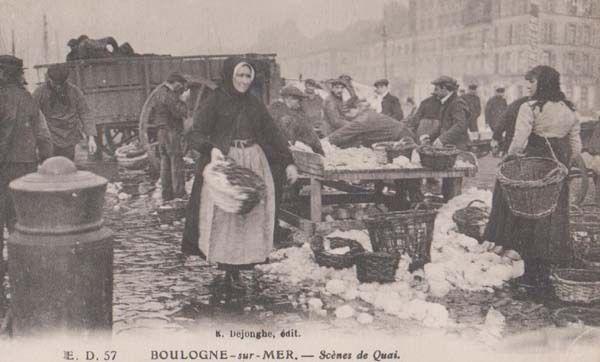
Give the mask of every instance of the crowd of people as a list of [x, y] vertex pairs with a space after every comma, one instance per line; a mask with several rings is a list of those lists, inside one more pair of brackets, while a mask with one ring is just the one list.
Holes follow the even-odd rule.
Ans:
[[[547, 66], [534, 67], [525, 77], [530, 83], [530, 95], [507, 104], [502, 86], [483, 106], [475, 84], [469, 84], [467, 93], [460, 95], [458, 81], [443, 75], [432, 81], [433, 93], [417, 106], [411, 97], [403, 103], [391, 93], [388, 79], [377, 80], [373, 85], [379, 103], [375, 110], [365, 99], [358, 98], [350, 76], [345, 75], [323, 82], [305, 79], [303, 90], [291, 85], [282, 88], [281, 98], [267, 107], [250, 91], [257, 74], [252, 62], [241, 58], [229, 58], [224, 62], [222, 84], [201, 103], [192, 116], [193, 122], [190, 130], [184, 130], [183, 121], [189, 115], [186, 103], [187, 78], [178, 73], [171, 74], [161, 86], [151, 119], [158, 131], [163, 199], [168, 201], [185, 195], [182, 167], [183, 150], [181, 144], [183, 140], [200, 154], [187, 212], [182, 248], [184, 253], [201, 255], [226, 271], [226, 281], [234, 287], [243, 288], [239, 271], [265, 261], [275, 243], [285, 236], [277, 221], [277, 213], [286, 184], [293, 185], [299, 175], [288, 146], [290, 142], [302, 141], [318, 154], [325, 154], [320, 141], [324, 138], [339, 148], [367, 146], [384, 141], [397, 141], [409, 137], [416, 143], [465, 149], [470, 142], [469, 133], [478, 131], [477, 123], [483, 109], [486, 124], [493, 130], [492, 146], [509, 159], [522, 155], [545, 156], [553, 154], [566, 165], [581, 152], [579, 125], [573, 106], [560, 90], [560, 77], [557, 71]], [[81, 90], [68, 81], [70, 68], [61, 64], [49, 67], [46, 81], [31, 95], [24, 86], [22, 60], [3, 54], [0, 59], [0, 224], [12, 232], [16, 214], [8, 196], [8, 182], [35, 170], [38, 163], [51, 156], [75, 157], [75, 145], [85, 137], [90, 152], [96, 152], [96, 129]], [[563, 187], [556, 211], [549, 217], [534, 221], [511, 215], [500, 190], [496, 184], [490, 222], [486, 230], [486, 239], [500, 245], [523, 252], [529, 279], [540, 282], [554, 263], [563, 263], [569, 258], [568, 241], [568, 186]], [[203, 169], [211, 162], [227, 157], [261, 176], [266, 184], [266, 198], [247, 215], [228, 214], [217, 207], [203, 181]], [[396, 182], [396, 192], [402, 209], [422, 199], [419, 180]], [[324, 88], [330, 94], [324, 99], [317, 93]], [[442, 183], [442, 190], [450, 186]]]

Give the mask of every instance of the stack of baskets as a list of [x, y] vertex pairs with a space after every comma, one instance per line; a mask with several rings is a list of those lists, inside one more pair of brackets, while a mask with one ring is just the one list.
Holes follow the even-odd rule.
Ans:
[[600, 271], [584, 269], [565, 269], [557, 269], [552, 272], [551, 279], [557, 297], [561, 300], [566, 302], [585, 303], [592, 303], [600, 300]]
[[[435, 218], [438, 210], [433, 206], [425, 204], [419, 204], [412, 210], [387, 213], [373, 218], [365, 219], [364, 221], [369, 233], [374, 252], [374, 255], [362, 254], [356, 264], [361, 263], [360, 258], [369, 258], [374, 260], [362, 262], [367, 266], [386, 263], [386, 265], [395, 263], [396, 268], [400, 255], [406, 253], [413, 259], [408, 270], [413, 271], [422, 267], [430, 261], [430, 254]], [[391, 272], [387, 267], [380, 270], [382, 280], [386, 281], [390, 279]], [[374, 268], [372, 274], [378, 271]], [[388, 255], [386, 260], [384, 253]]]
[[[361, 244], [353, 240], [337, 237], [327, 238], [330, 244], [330, 248], [325, 248], [323, 236], [316, 236], [312, 239], [311, 246], [315, 260], [320, 266], [329, 267], [336, 269], [343, 269], [352, 267], [355, 263], [358, 255], [364, 252], [364, 249]], [[348, 247], [349, 251], [344, 254], [335, 254], [330, 252], [331, 249]]]
[[518, 216], [533, 219], [539, 219], [550, 215], [556, 208], [559, 194], [568, 171], [566, 167], [555, 159], [536, 157], [525, 157], [503, 162], [500, 166], [497, 176], [507, 202], [512, 213]]
[[394, 159], [400, 156], [404, 156], [410, 160], [412, 156], [413, 151], [417, 146], [412, 138], [406, 137], [397, 142], [381, 142], [373, 144], [372, 147], [376, 156], [377, 162], [381, 164], [387, 164], [392, 163]]
[[233, 160], [225, 159], [227, 160], [211, 162], [205, 169], [203, 173], [205, 183], [210, 188], [212, 197], [218, 207], [227, 212], [239, 214], [246, 214], [252, 210], [264, 197], [266, 187], [261, 177], [249, 169], [235, 164]]
[[[484, 240], [483, 234], [486, 226], [489, 219], [490, 211], [483, 201], [479, 200], [473, 200], [464, 208], [458, 210], [453, 214], [452, 219], [456, 224], [459, 232], [468, 236], [476, 239], [480, 242]], [[483, 207], [471, 206], [475, 203], [479, 203], [483, 204]]]
[[420, 158], [422, 166], [436, 171], [444, 171], [453, 168], [457, 158], [461, 151], [452, 146], [436, 147], [428, 145], [424, 145], [417, 148]]

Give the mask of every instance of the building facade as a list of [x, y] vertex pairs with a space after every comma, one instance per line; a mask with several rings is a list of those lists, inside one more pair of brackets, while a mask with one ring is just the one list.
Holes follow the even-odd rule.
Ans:
[[600, 0], [410, 0], [408, 9], [390, 4], [384, 12], [384, 24], [396, 21], [406, 25], [400, 26], [387, 25], [390, 31], [377, 41], [355, 44], [350, 47], [331, 48], [281, 60], [285, 77], [295, 78], [300, 75], [322, 79], [334, 77], [342, 73], [349, 73], [359, 82], [369, 84], [375, 79], [386, 76], [390, 79], [394, 92], [402, 96], [412, 96], [420, 100], [429, 95], [432, 89], [429, 81], [442, 74], [453, 76], [465, 87], [472, 83], [478, 84], [481, 99], [489, 98], [497, 86], [507, 88], [507, 99], [512, 100], [526, 94], [524, 73], [533, 66], [539, 64], [551, 65], [561, 73], [563, 89], [569, 98], [577, 105], [579, 113], [587, 117], [600, 110]]

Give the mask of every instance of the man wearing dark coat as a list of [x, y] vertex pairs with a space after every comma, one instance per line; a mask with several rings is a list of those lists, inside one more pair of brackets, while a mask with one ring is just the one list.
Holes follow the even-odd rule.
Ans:
[[478, 126], [477, 121], [481, 113], [481, 101], [477, 93], [477, 84], [471, 84], [468, 88], [468, 92], [462, 96], [469, 106], [470, 114], [468, 121], [468, 127], [471, 132], [478, 132]]
[[391, 117], [399, 121], [401, 121], [404, 117], [401, 105], [399, 99], [389, 93], [389, 81], [386, 79], [380, 79], [374, 83], [375, 91], [381, 99], [381, 104], [382, 108], [381, 113]]
[[493, 131], [492, 142], [492, 148], [498, 148], [502, 153], [506, 154], [514, 136], [516, 121], [521, 105], [528, 101], [529, 97], [525, 96], [516, 100], [506, 107], [506, 108], [498, 117], [496, 126]]
[[[292, 143], [299, 141], [311, 147], [314, 153], [325, 155], [319, 139], [311, 124], [310, 120], [304, 111], [302, 106], [307, 97], [301, 90], [294, 86], [287, 86], [280, 91], [282, 99], [275, 102], [269, 106], [268, 110], [273, 119], [287, 140]], [[285, 168], [278, 164], [275, 164], [271, 166], [275, 189], [276, 215], [274, 233], [274, 242], [278, 243], [288, 239], [289, 235], [278, 223], [279, 210], [284, 194], [284, 190], [286, 179]], [[299, 193], [298, 189], [291, 190], [293, 195]]]
[[318, 93], [317, 95], [316, 89], [323, 89], [314, 79], [308, 79], [304, 82], [305, 88], [305, 92], [306, 98], [302, 102], [302, 108], [310, 121], [310, 125], [315, 129], [319, 129], [323, 120], [323, 99]]
[[186, 87], [187, 81], [183, 75], [175, 72], [169, 75], [165, 83], [161, 84], [156, 94], [156, 103], [150, 114], [150, 121], [153, 126], [157, 127], [157, 138], [159, 143], [160, 165], [160, 176], [163, 202], [182, 197], [185, 195], [185, 185], [183, 153], [182, 140], [183, 142], [183, 122], [187, 115], [187, 104], [181, 99]]
[[417, 140], [420, 142], [425, 139], [433, 140], [439, 136], [440, 128], [440, 117], [441, 103], [438, 97], [434, 93], [431, 96], [423, 100], [413, 115], [407, 118], [407, 123], [409, 127], [415, 135]]
[[334, 79], [329, 81], [329, 83], [331, 90], [331, 94], [326, 99], [323, 106], [324, 110], [324, 116], [321, 129], [320, 130], [323, 136], [326, 136], [347, 124], [348, 120], [344, 116], [344, 107], [343, 94], [344, 90], [350, 88], [345, 81], [341, 79]]
[[497, 127], [499, 117], [504, 111], [507, 107], [507, 102], [504, 96], [504, 88], [501, 87], [496, 89], [496, 94], [487, 101], [485, 108], [485, 121], [492, 130], [493, 132]]
[[[45, 119], [39, 110], [31, 95], [23, 86], [23, 63], [21, 59], [8, 55], [0, 55], [0, 281], [4, 279], [5, 267], [2, 252], [4, 243], [3, 232], [5, 225], [11, 233], [16, 223], [16, 215], [12, 199], [9, 194], [8, 186], [11, 181], [32, 172], [36, 171], [38, 161], [42, 161], [52, 155], [52, 145], [49, 131]], [[3, 295], [2, 290], [2, 283], [0, 283], [0, 300]]]

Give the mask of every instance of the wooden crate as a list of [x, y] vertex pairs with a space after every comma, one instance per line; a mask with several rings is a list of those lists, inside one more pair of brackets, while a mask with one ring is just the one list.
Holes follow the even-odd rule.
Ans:
[[321, 155], [315, 153], [292, 149], [291, 151], [294, 159], [294, 162], [300, 172], [306, 173], [311, 175], [322, 176], [324, 175], [324, 168], [323, 159]]

